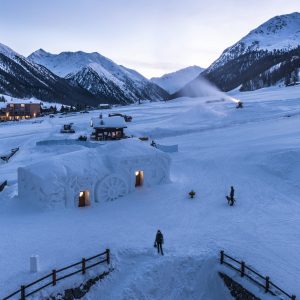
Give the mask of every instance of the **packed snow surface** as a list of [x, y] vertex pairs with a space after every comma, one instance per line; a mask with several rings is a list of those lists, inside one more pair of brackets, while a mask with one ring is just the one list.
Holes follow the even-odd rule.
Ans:
[[[300, 87], [263, 89], [253, 92], [242, 93], [234, 92], [231, 96], [243, 100], [244, 109], [237, 109], [232, 101], [205, 103], [213, 98], [181, 98], [173, 101], [129, 106], [106, 111], [117, 111], [134, 116], [125, 132], [138, 136], [149, 136], [161, 145], [179, 145], [179, 153], [172, 153], [171, 183], [153, 187], [142, 187], [119, 199], [82, 208], [63, 209], [49, 212], [41, 211], [22, 202], [17, 196], [17, 169], [40, 161], [83, 149], [80, 144], [52, 144], [36, 147], [37, 141], [73, 138], [64, 136], [58, 132], [63, 124], [73, 122], [77, 137], [90, 131], [90, 119], [99, 115], [99, 111], [83, 114], [57, 116], [53, 118], [45, 117], [41, 123], [36, 123], [32, 120], [0, 124], [0, 153], [6, 153], [19, 145], [20, 150], [9, 162], [0, 164], [0, 181], [8, 179], [8, 185], [0, 195], [0, 259], [1, 263], [0, 282], [0, 298], [19, 288], [21, 284], [30, 282], [54, 269], [98, 253], [107, 248], [111, 249], [115, 271], [103, 281], [92, 288], [86, 299], [168, 299], [230, 299], [230, 295], [217, 275], [219, 250], [223, 249], [231, 255], [248, 263], [262, 274], [270, 276], [272, 280], [289, 293], [300, 295], [300, 205], [299, 198], [300, 158]], [[156, 255], [153, 244], [157, 228], [163, 232], [165, 239], [165, 257]], [[29, 258], [33, 253], [40, 256], [41, 270], [38, 274], [29, 274]], [[236, 206], [228, 207], [225, 198], [232, 184], [236, 189]], [[250, 290], [257, 292], [259, 297], [267, 299], [263, 292], [249, 284]], [[196, 191], [196, 197], [190, 200], [187, 193], [192, 189]], [[59, 283], [57, 288], [68, 287]]]

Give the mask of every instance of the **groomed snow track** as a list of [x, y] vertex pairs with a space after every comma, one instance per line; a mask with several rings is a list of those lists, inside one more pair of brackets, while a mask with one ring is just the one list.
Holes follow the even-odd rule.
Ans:
[[112, 261], [116, 261], [113, 272], [106, 279], [95, 285], [83, 299], [88, 300], [97, 299], [108, 300], [115, 299], [122, 300], [129, 299], [150, 300], [154, 299], [175, 300], [190, 300], [194, 299], [201, 300], [226, 300], [232, 299], [228, 290], [221, 279], [218, 274], [218, 265], [217, 258], [213, 257], [206, 259], [202, 256], [184, 256], [170, 255], [160, 256], [155, 253], [155, 250], [150, 250], [146, 252], [140, 253], [133, 252], [128, 250], [114, 257]]

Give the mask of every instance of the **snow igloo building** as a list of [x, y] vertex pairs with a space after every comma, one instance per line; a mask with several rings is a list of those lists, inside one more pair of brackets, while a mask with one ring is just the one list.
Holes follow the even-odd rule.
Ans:
[[151, 186], [170, 182], [170, 157], [165, 153], [140, 141], [130, 139], [126, 140], [114, 142], [92, 149], [85, 149], [65, 154], [18, 169], [18, 196], [21, 201], [28, 201], [45, 209], [49, 209], [79, 207], [89, 206], [101, 202], [114, 200], [131, 192], [137, 188], [143, 186]]

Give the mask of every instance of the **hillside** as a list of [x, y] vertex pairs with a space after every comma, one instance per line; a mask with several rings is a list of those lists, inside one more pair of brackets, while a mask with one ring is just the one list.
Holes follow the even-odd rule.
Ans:
[[29, 98], [34, 97], [43, 100], [53, 102], [58, 102], [66, 104], [82, 103], [83, 104], [95, 104], [96, 100], [89, 92], [79, 87], [72, 87], [68, 81], [54, 74], [46, 68], [42, 66], [29, 61], [24, 56], [20, 55], [5, 45], [0, 44], [0, 93], [19, 98]]
[[[278, 16], [269, 20], [252, 31], [232, 46], [226, 49], [216, 61], [200, 75], [216, 85], [223, 91], [228, 91], [239, 87], [241, 91], [253, 90], [274, 85], [281, 83], [286, 85], [293, 84], [299, 80], [300, 56], [300, 13], [293, 13], [286, 15]], [[190, 91], [192, 87], [197, 85], [197, 78], [195, 81], [188, 84], [174, 96], [183, 95], [193, 95]]]
[[155, 77], [151, 78], [151, 81], [167, 91], [171, 94], [174, 93], [179, 90], [185, 85], [189, 82], [197, 77], [200, 73], [204, 71], [204, 69], [198, 66], [191, 66], [186, 68], [178, 70], [178, 71], [166, 74], [160, 77]]
[[97, 97], [108, 99], [113, 102], [125, 104], [132, 103], [140, 100], [161, 100], [168, 97], [168, 93], [164, 90], [144, 77], [136, 71], [117, 64], [98, 53], [86, 53], [81, 51], [75, 52], [63, 52], [59, 54], [52, 54], [40, 49], [33, 53], [28, 58], [29, 60], [44, 66], [60, 77], [66, 78], [73, 86], [82, 88]]

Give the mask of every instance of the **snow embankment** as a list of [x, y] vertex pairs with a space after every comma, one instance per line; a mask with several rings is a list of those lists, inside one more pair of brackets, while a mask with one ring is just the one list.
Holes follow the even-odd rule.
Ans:
[[115, 271], [103, 281], [93, 288], [84, 300], [100, 299], [104, 300], [117, 299], [154, 299], [177, 300], [185, 299], [190, 300], [194, 299], [201, 300], [233, 300], [218, 273], [217, 259], [215, 257], [208, 259], [201, 256], [159, 256], [153, 251], [149, 251], [142, 253], [138, 253], [130, 251], [126, 251], [113, 258], [116, 260]]

